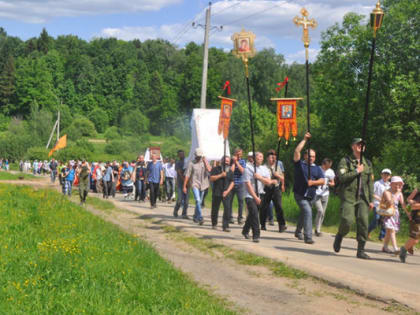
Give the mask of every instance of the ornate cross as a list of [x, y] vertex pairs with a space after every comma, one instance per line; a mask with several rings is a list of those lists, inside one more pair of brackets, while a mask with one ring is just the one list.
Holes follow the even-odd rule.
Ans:
[[307, 18], [309, 14], [307, 10], [303, 7], [300, 11], [303, 17], [300, 17], [296, 16], [293, 20], [294, 23], [299, 27], [299, 26], [303, 26], [303, 35], [302, 39], [304, 43], [304, 47], [306, 48], [306, 58], [308, 61], [308, 49], [310, 41], [308, 30], [309, 30], [309, 27], [315, 28], [317, 26], [317, 22], [313, 19], [309, 19]]

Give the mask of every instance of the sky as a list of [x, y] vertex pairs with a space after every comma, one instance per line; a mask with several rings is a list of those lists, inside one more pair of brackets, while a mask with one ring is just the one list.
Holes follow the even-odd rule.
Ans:
[[[143, 40], [161, 38], [167, 40], [180, 48], [193, 41], [199, 44], [203, 43], [204, 36], [205, 12], [209, 5], [209, 1], [199, 0], [130, 0], [126, 1], [108, 0], [0, 0], [0, 26], [4, 28], [9, 35], [18, 37], [24, 40], [38, 36], [44, 27], [52, 37], [71, 34], [86, 40], [102, 37], [114, 37], [125, 40], [139, 39]], [[255, 46], [257, 51], [266, 48], [274, 48], [276, 52], [285, 56], [287, 63], [304, 62], [304, 49], [302, 39], [302, 27], [298, 28], [293, 22], [293, 18], [300, 14], [301, 7], [305, 7], [309, 12], [309, 18], [314, 18], [319, 25], [314, 29], [310, 29], [310, 60], [315, 59], [320, 47], [321, 33], [336, 23], [341, 23], [343, 16], [350, 11], [368, 16], [375, 6], [377, 0], [236, 0], [222, 0], [211, 2], [211, 27], [209, 47], [215, 47], [230, 51], [233, 46], [231, 35], [242, 30], [251, 31], [256, 35]], [[194, 21], [196, 27], [191, 26]]]

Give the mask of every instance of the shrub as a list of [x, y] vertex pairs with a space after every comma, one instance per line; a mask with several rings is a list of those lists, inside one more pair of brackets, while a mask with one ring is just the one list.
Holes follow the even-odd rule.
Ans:
[[48, 154], [50, 150], [44, 147], [32, 147], [28, 149], [25, 155], [25, 159], [32, 160], [48, 160]]
[[105, 131], [104, 136], [107, 142], [111, 140], [114, 140], [120, 138], [120, 136], [118, 132], [118, 128], [115, 126], [111, 126], [113, 127], [110, 127]]

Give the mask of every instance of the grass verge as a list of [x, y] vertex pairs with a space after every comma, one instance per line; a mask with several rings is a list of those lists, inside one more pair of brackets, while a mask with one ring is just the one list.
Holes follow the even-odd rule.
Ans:
[[32, 314], [56, 313], [135, 314], [232, 314], [226, 303], [200, 288], [184, 275], [159, 256], [154, 249], [145, 242], [122, 232], [114, 226], [96, 217], [64, 198], [59, 193], [49, 190], [33, 190], [32, 188], [0, 184], [0, 236], [0, 281], [0, 308], [2, 313], [9, 314], [27, 313]]
[[37, 179], [39, 178], [31, 174], [25, 173], [12, 173], [1, 171], [0, 172], [0, 180], [17, 180], [22, 179], [20, 180], [27, 179], [25, 180], [32, 179]]

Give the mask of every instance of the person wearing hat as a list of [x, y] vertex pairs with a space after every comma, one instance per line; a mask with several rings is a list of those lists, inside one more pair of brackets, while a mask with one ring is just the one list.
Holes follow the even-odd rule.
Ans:
[[83, 205], [85, 204], [89, 189], [89, 176], [91, 172], [90, 169], [89, 165], [85, 159], [83, 159], [81, 165], [77, 166], [76, 172], [79, 178], [79, 190], [80, 204]]
[[[399, 230], [400, 224], [400, 216], [398, 208], [399, 203], [406, 213], [409, 218], [410, 216], [406, 208], [402, 192], [402, 188], [404, 184], [403, 179], [399, 176], [393, 176], [391, 179], [390, 189], [384, 192], [381, 202], [381, 206], [385, 209], [394, 208], [394, 215], [390, 216], [384, 217], [384, 226], [386, 230], [386, 234], [384, 238], [383, 247], [382, 251], [388, 253], [392, 253], [399, 254], [396, 238], [396, 234]], [[388, 244], [390, 240], [393, 246], [393, 250], [388, 250]]]
[[201, 226], [204, 222], [202, 215], [201, 204], [204, 192], [209, 186], [209, 176], [211, 169], [211, 167], [205, 157], [201, 148], [196, 148], [195, 153], [195, 159], [189, 162], [187, 169], [183, 186], [183, 190], [184, 194], [187, 194], [187, 185], [191, 179], [191, 185], [194, 197], [196, 203], [195, 212], [193, 218], [194, 222], [198, 222]]
[[[357, 240], [358, 244], [357, 251], [357, 258], [366, 259], [370, 258], [365, 252], [365, 245], [368, 238], [368, 218], [369, 208], [373, 209], [373, 171], [371, 162], [364, 157], [362, 162], [360, 158], [362, 150], [365, 146], [361, 138], [354, 138], [351, 145], [352, 151], [352, 155], [341, 159], [338, 166], [338, 177], [340, 185], [339, 195], [341, 202], [341, 220], [338, 232], [335, 237], [333, 248], [336, 253], [340, 252], [342, 239], [347, 235], [356, 217], [357, 231]], [[361, 176], [359, 191], [357, 191], [357, 176]]]
[[[379, 205], [381, 199], [384, 192], [390, 188], [390, 182], [389, 182], [392, 173], [390, 169], [386, 168], [381, 171], [381, 180], [375, 181], [374, 186], [374, 196], [373, 194], [374, 199], [373, 218], [369, 225], [368, 230], [368, 237], [370, 240], [370, 234], [378, 225], [382, 225], [381, 222], [381, 216], [377, 212]], [[379, 234], [379, 240], [381, 241], [385, 236], [385, 230], [383, 226], [381, 226], [381, 230]]]

